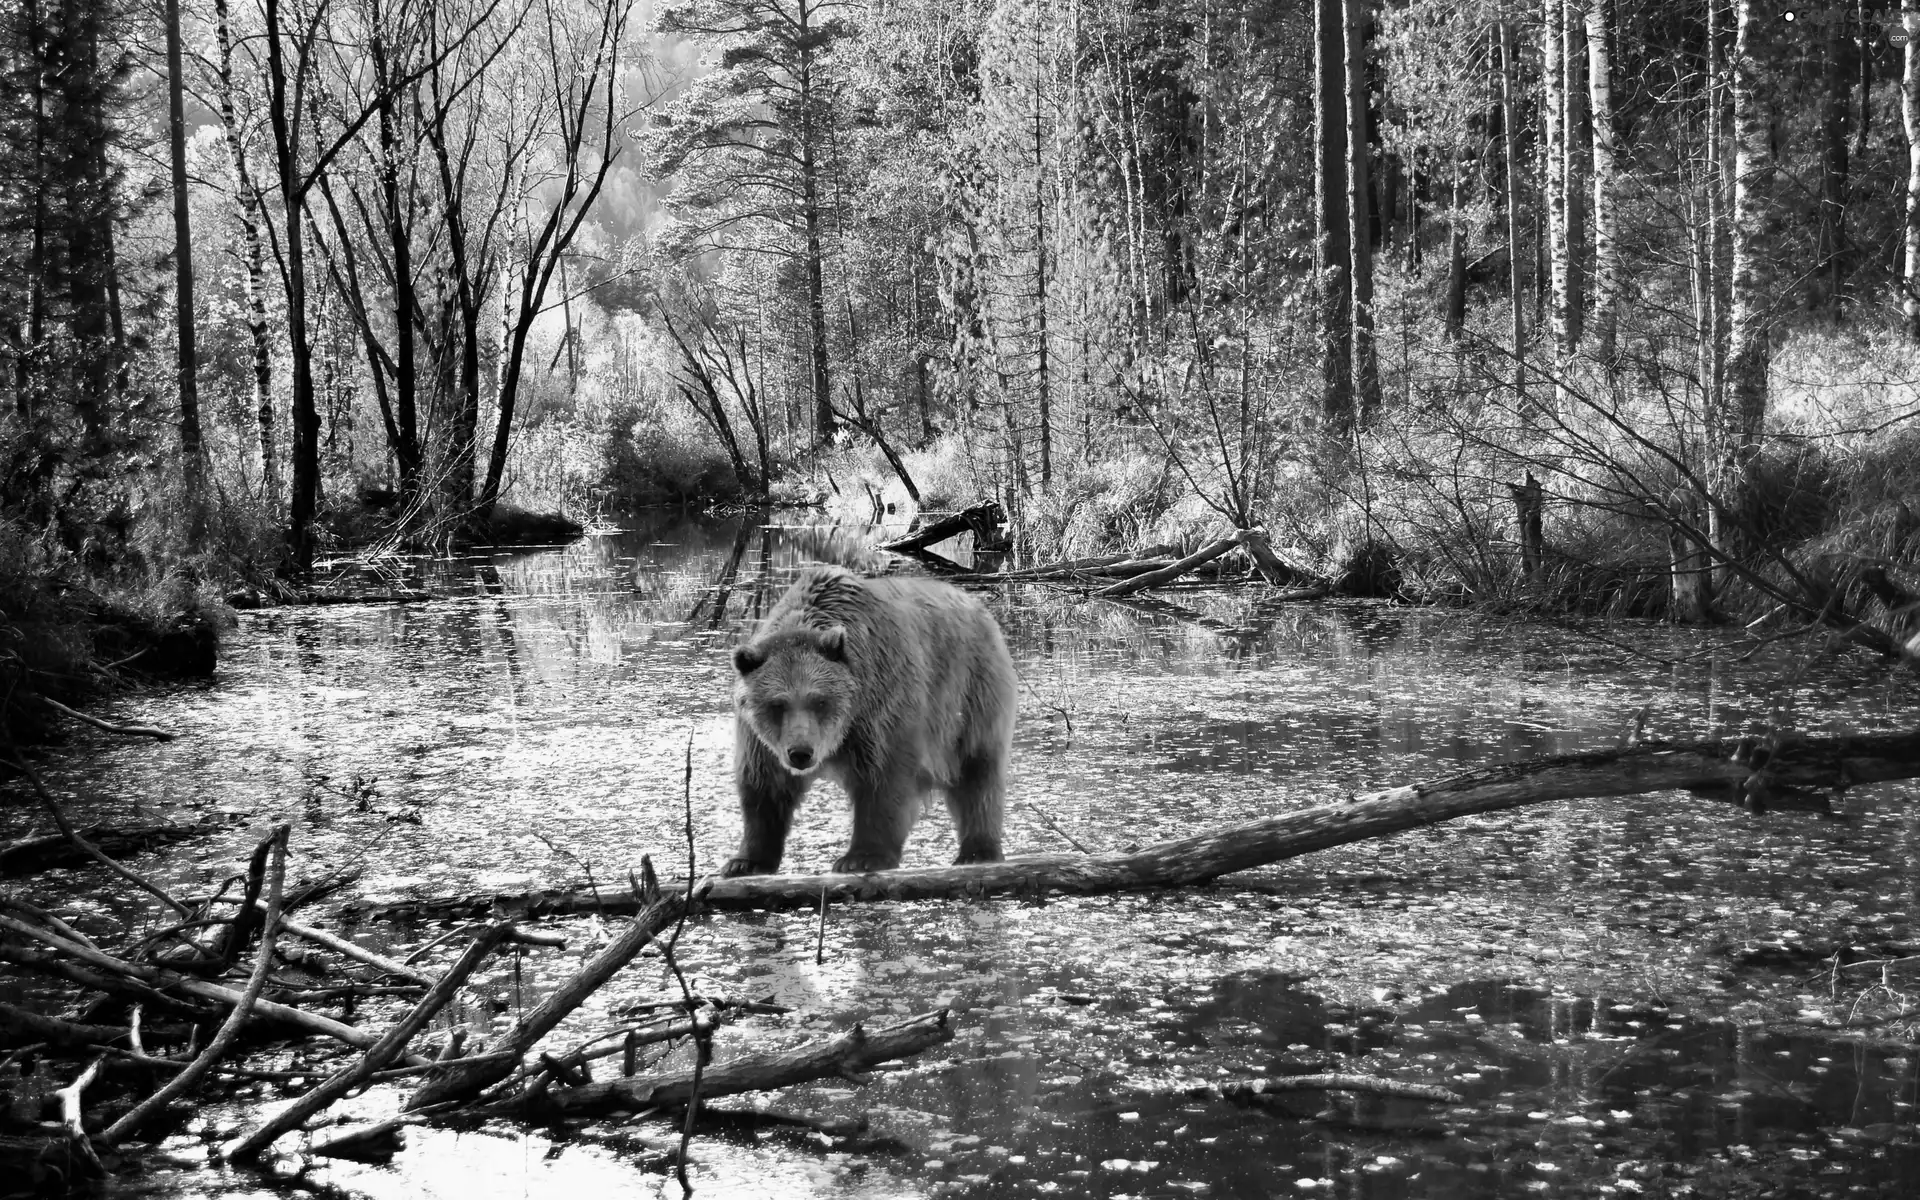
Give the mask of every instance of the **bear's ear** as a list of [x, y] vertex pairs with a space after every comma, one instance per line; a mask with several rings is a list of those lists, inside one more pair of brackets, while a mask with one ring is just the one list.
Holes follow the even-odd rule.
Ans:
[[739, 675], [744, 676], [749, 675], [766, 661], [766, 656], [761, 649], [751, 644], [742, 644], [735, 648], [732, 655], [733, 663]]
[[844, 661], [845, 651], [845, 627], [838, 625], [834, 625], [819, 631], [816, 636], [817, 643], [822, 654], [833, 661]]

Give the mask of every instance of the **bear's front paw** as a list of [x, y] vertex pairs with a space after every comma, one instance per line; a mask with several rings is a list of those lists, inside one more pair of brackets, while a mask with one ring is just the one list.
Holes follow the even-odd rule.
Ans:
[[898, 860], [868, 852], [849, 852], [835, 861], [830, 869], [834, 873], [861, 874], [892, 869], [898, 865]]
[[734, 877], [738, 876], [774, 873], [777, 865], [762, 864], [741, 856], [735, 856], [727, 861], [719, 870], [720, 877]]
[[954, 861], [956, 865], [963, 865], [1000, 862], [1005, 860], [998, 841], [981, 838], [968, 838], [962, 840], [958, 854]]

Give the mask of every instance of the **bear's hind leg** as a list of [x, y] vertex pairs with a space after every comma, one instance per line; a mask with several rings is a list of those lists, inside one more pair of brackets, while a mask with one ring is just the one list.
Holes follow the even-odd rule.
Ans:
[[793, 816], [808, 787], [809, 780], [787, 771], [744, 723], [736, 732], [736, 779], [743, 822], [742, 838], [734, 855], [720, 869], [722, 877], [774, 873], [780, 866]]
[[962, 761], [954, 783], [948, 790], [947, 802], [954, 821], [959, 846], [955, 864], [998, 862], [1004, 858], [1001, 849], [1005, 788], [1005, 759], [1002, 754], [990, 751]]

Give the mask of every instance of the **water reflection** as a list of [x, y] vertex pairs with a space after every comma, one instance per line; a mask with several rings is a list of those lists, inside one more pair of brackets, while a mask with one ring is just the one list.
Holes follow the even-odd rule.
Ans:
[[[1914, 1056], [1897, 1048], [1755, 1032], [1805, 1009], [1832, 1016], [1823, 955], [1914, 953], [1920, 831], [1910, 788], [1852, 796], [1845, 826], [1664, 796], [1525, 809], [1327, 852], [1211, 888], [1149, 895], [836, 910], [817, 963], [809, 914], [734, 915], [702, 922], [687, 937], [688, 969], [744, 995], [773, 994], [799, 1015], [728, 1028], [721, 1052], [951, 1004], [963, 1014], [955, 1047], [862, 1088], [824, 1083], [778, 1097], [781, 1109], [870, 1124], [868, 1136], [829, 1144], [747, 1123], [696, 1145], [703, 1194], [1361, 1196], [1903, 1194], [1916, 1182]], [[722, 861], [735, 838], [725, 648], [807, 562], [832, 561], [871, 571], [915, 568], [874, 552], [872, 529], [663, 516], [558, 550], [406, 565], [406, 580], [450, 597], [425, 604], [267, 612], [246, 616], [215, 686], [129, 699], [124, 715], [185, 733], [166, 746], [117, 746], [55, 767], [60, 785], [95, 801], [89, 818], [226, 815], [232, 830], [141, 865], [182, 886], [225, 877], [269, 819], [289, 817], [308, 862], [360, 864], [359, 899], [623, 879], [643, 854], [678, 865], [689, 803], [701, 867]], [[1645, 705], [1659, 736], [1737, 732], [1781, 710], [1810, 730], [1910, 728], [1920, 717], [1916, 685], [1862, 661], [1696, 658], [1697, 635], [1653, 628], [1608, 631], [1639, 654], [1549, 628], [1372, 604], [1274, 604], [1259, 589], [1185, 590], [1117, 605], [1041, 584], [983, 592], [1008, 633], [1024, 685], [1007, 840], [1014, 852], [1139, 844], [1494, 760], [1613, 745]], [[315, 1178], [352, 1195], [422, 1194], [459, 1160], [530, 1195], [663, 1193], [657, 1129], [644, 1123], [549, 1134], [425, 1135], [390, 1168], [327, 1166]], [[1331, 1069], [1444, 1082], [1469, 1099], [1460, 1109], [1305, 1092], [1273, 1106], [1241, 1107], [1205, 1093], [1217, 1080]], [[530, 1002], [589, 950], [577, 948], [489, 975], [482, 990], [507, 1011]], [[828, 863], [846, 836], [843, 806], [823, 794], [804, 811], [788, 853], [799, 868]], [[561, 1034], [590, 1036], [611, 1010], [661, 990], [658, 962], [642, 962]], [[950, 860], [952, 835], [937, 816], [914, 833], [908, 864]], [[202, 1167], [167, 1179], [180, 1192], [227, 1187]], [[381, 925], [376, 934], [403, 948], [439, 931]]]

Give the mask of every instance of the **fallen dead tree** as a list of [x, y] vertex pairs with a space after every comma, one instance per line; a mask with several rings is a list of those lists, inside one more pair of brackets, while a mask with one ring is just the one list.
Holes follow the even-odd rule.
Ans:
[[[767, 875], [711, 880], [699, 901], [706, 909], [776, 909], [855, 901], [977, 897], [995, 894], [1090, 893], [1190, 885], [1316, 851], [1469, 816], [1555, 801], [1683, 790], [1756, 810], [1830, 811], [1829, 800], [1853, 786], [1920, 777], [1920, 731], [1835, 737], [1783, 735], [1771, 742], [1748, 740], [1663, 743], [1493, 765], [1427, 783], [1393, 788], [1148, 846], [1129, 853], [1027, 855], [1000, 863], [904, 869], [860, 875]], [[356, 907], [357, 915], [414, 919], [472, 916], [491, 912], [519, 916], [638, 911], [634, 899], [575, 888], [502, 895], [469, 895]]]
[[919, 529], [902, 537], [882, 544], [879, 549], [894, 553], [906, 553], [924, 549], [947, 539], [969, 531], [974, 533], [978, 542], [985, 543], [994, 540], [1005, 517], [1004, 511], [997, 502], [986, 501], [931, 522]]
[[[0, 875], [16, 877], [42, 871], [76, 866], [94, 860], [64, 833], [59, 832], [16, 839], [0, 844]], [[78, 831], [83, 838], [110, 854], [121, 856], [162, 846], [206, 834], [219, 827], [211, 823], [184, 825], [166, 822], [109, 826], [94, 825]]]
[[1225, 554], [1242, 545], [1247, 536], [1246, 530], [1235, 532], [1163, 567], [1132, 576], [1096, 591], [1094, 595], [1101, 598], [1114, 598], [1126, 596], [1142, 589], [1164, 585]]

